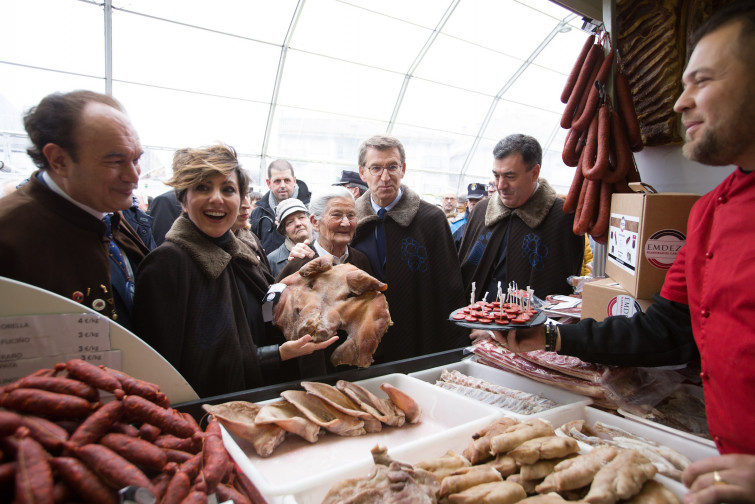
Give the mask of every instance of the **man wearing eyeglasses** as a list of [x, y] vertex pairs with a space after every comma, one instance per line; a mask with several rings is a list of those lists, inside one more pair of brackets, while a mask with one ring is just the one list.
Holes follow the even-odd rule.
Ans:
[[394, 324], [383, 338], [374, 357], [376, 363], [398, 360], [464, 346], [468, 341], [465, 331], [449, 322], [447, 315], [464, 304], [459, 261], [445, 214], [440, 208], [421, 199], [419, 195], [401, 182], [406, 172], [405, 151], [401, 142], [393, 137], [378, 135], [363, 141], [359, 154], [359, 173], [370, 189], [356, 203], [358, 222], [351, 246], [367, 254], [375, 276], [389, 285], [385, 293]]
[[495, 300], [499, 283], [505, 287], [511, 282], [516, 282], [521, 289], [530, 286], [539, 298], [552, 294], [571, 294], [571, 287], [566, 280], [570, 275], [579, 275], [584, 251], [584, 238], [572, 233], [572, 217], [563, 213], [563, 203], [545, 179], [539, 178], [543, 149], [534, 137], [515, 133], [501, 140], [494, 148], [493, 172], [497, 193], [479, 204], [469, 217], [461, 244], [459, 255], [462, 260], [462, 274], [465, 286], [470, 288], [473, 281], [477, 285], [476, 296], [480, 300], [487, 291], [489, 301]]

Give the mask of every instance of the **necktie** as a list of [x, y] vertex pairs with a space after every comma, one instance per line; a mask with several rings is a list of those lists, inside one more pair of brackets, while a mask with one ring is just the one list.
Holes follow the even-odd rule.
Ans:
[[111, 214], [107, 214], [102, 219], [106, 226], [106, 235], [109, 241], [109, 257], [111, 265], [111, 286], [117, 291], [127, 310], [131, 314], [133, 305], [133, 297], [134, 285], [124, 258], [119, 248], [113, 239], [111, 223]]
[[380, 208], [377, 214], [380, 219], [376, 227], [376, 246], [380, 266], [383, 267], [385, 264], [385, 246], [384, 217], [387, 210], [384, 208]]

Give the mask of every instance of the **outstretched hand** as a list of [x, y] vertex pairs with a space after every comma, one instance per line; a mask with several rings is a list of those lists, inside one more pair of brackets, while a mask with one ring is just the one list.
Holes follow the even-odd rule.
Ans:
[[320, 342], [313, 342], [311, 335], [306, 335], [296, 340], [288, 341], [279, 346], [279, 350], [282, 362], [284, 361], [305, 355], [309, 355], [316, 351], [326, 348], [339, 340], [339, 338], [336, 334], [327, 340]]
[[289, 261], [295, 259], [314, 258], [315, 254], [314, 250], [309, 246], [310, 240], [308, 239], [300, 243], [297, 243], [290, 251], [289, 257]]
[[685, 470], [682, 478], [685, 485], [689, 488], [689, 492], [684, 498], [684, 504], [712, 504], [723, 503], [736, 504], [755, 503], [755, 455], [735, 454], [729, 454], [720, 456], [702, 459], [692, 463]]
[[505, 331], [475, 330], [470, 333], [470, 339], [474, 344], [479, 340], [491, 337], [497, 342], [509, 350], [515, 353], [520, 353], [545, 349], [545, 329], [544, 324], [532, 327], [524, 327], [514, 330]]

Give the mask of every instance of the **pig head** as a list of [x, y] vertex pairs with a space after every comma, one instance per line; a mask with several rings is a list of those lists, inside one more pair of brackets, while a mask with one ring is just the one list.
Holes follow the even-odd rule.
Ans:
[[372, 357], [382, 337], [392, 323], [385, 297], [382, 293], [388, 286], [351, 264], [332, 265], [332, 257], [318, 257], [301, 267], [299, 271], [281, 280], [287, 287], [282, 293], [274, 311], [273, 323], [282, 330], [286, 340], [295, 340], [309, 333], [316, 342], [327, 340], [340, 328], [348, 333], [347, 339], [332, 352], [331, 361], [334, 365], [348, 364], [367, 368], [373, 361]]

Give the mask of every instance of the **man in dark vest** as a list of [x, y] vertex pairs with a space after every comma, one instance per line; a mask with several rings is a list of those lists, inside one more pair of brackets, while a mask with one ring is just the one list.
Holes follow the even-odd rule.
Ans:
[[514, 282], [521, 288], [531, 287], [539, 298], [552, 294], [571, 294], [571, 287], [566, 281], [570, 275], [579, 275], [584, 251], [584, 238], [572, 232], [573, 217], [562, 212], [563, 200], [558, 198], [546, 180], [539, 178], [542, 155], [541, 146], [534, 137], [514, 133], [501, 140], [494, 148], [493, 173], [498, 193], [479, 203], [469, 217], [459, 253], [465, 288], [469, 292], [473, 281], [476, 285], [475, 298], [480, 299], [488, 292], [487, 301], [495, 301], [500, 281], [504, 293], [509, 283]]

